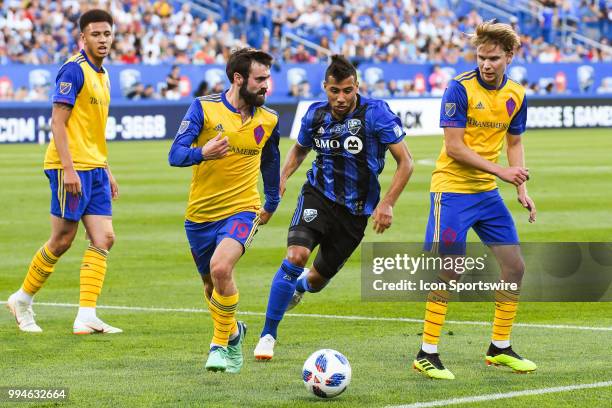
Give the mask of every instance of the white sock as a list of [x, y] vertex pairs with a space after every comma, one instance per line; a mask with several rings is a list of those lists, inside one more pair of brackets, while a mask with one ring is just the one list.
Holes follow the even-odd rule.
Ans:
[[78, 313], [77, 315], [77, 319], [84, 321], [89, 321], [98, 319], [97, 318], [96, 311], [96, 307], [79, 307]]
[[229, 339], [229, 341], [231, 341], [235, 339], [239, 336], [240, 332], [240, 331], [238, 328], [237, 331], [234, 333], [230, 334]]
[[218, 344], [212, 343], [210, 343], [210, 348], [212, 349], [214, 347], [220, 347], [224, 349], [227, 349], [227, 346], [223, 346]]
[[421, 348], [423, 351], [429, 354], [437, 353], [438, 351], [437, 345], [427, 343], [423, 342]]
[[510, 347], [510, 341], [508, 340], [502, 340], [504, 341], [496, 340], [492, 340], [492, 344], [497, 347], [500, 348], [506, 348]]
[[31, 304], [33, 299], [33, 296], [24, 291], [23, 288], [21, 288], [16, 292], [17, 294], [17, 299], [22, 302], [26, 302], [29, 304]]

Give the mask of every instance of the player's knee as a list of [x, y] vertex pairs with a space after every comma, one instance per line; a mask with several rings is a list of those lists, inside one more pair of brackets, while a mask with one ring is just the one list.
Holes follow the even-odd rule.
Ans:
[[515, 282], [519, 282], [522, 280], [525, 270], [525, 264], [522, 258], [518, 258], [512, 262], [504, 265], [503, 271], [505, 276], [505, 281]]
[[70, 248], [72, 243], [74, 239], [74, 235], [64, 234], [53, 238], [49, 240], [48, 245], [49, 250], [56, 256], [58, 257], [62, 255]]
[[287, 255], [286, 259], [292, 264], [301, 267], [305, 267], [309, 257], [309, 251], [305, 248], [288, 248]]
[[223, 260], [217, 259], [212, 259], [210, 266], [210, 271], [211, 277], [215, 280], [223, 280], [231, 278], [232, 266], [229, 262]]
[[101, 237], [94, 239], [92, 239], [92, 245], [98, 248], [102, 249], [107, 250], [107, 251], [111, 249], [115, 241], [115, 233], [112, 231], [108, 231], [110, 232], [105, 232]]

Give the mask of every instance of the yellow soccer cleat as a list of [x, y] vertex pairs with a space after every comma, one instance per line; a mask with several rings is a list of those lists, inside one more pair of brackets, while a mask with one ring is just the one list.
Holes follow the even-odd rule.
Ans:
[[433, 379], [442, 379], [451, 380], [455, 379], [454, 373], [444, 367], [440, 360], [438, 353], [426, 353], [422, 350], [420, 350], [413, 363], [413, 368], [416, 370]]
[[529, 373], [534, 371], [537, 369], [537, 365], [531, 361], [523, 358], [514, 352], [511, 346], [503, 349], [499, 348], [492, 344], [491, 344], [486, 354], [486, 364], [489, 366], [505, 366], [509, 367], [518, 373]]

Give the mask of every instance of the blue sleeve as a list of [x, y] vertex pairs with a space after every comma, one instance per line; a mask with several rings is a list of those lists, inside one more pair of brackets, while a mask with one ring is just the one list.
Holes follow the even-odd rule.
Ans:
[[375, 132], [381, 144], [396, 144], [403, 140], [405, 135], [400, 118], [396, 114], [392, 112], [390, 108], [386, 102], [382, 101], [381, 102], [373, 113], [375, 116]]
[[508, 133], [515, 135], [520, 135], [525, 132], [526, 127], [527, 113], [527, 98], [528, 97], [524, 96], [521, 106], [519, 110], [512, 120], [509, 127]]
[[313, 142], [311, 124], [313, 112], [315, 111], [315, 109], [311, 109], [312, 105], [303, 117], [301, 121], [301, 125], [299, 133], [297, 140], [301, 146], [311, 148]]
[[75, 62], [68, 62], [62, 66], [57, 74], [55, 88], [52, 97], [52, 103], [60, 103], [67, 104], [71, 106], [74, 106], [76, 99], [84, 84], [84, 74], [79, 64]]
[[440, 115], [440, 127], [465, 128], [467, 121], [467, 116], [468, 104], [466, 88], [456, 80], [452, 80], [445, 91], [442, 99]]
[[201, 103], [197, 98], [190, 106], [181, 123], [169, 152], [168, 158], [170, 166], [183, 167], [199, 164], [203, 161], [202, 148], [198, 147], [192, 148], [192, 144], [196, 141], [204, 125], [204, 115]]
[[278, 122], [262, 150], [260, 168], [262, 175], [264, 186], [264, 191], [265, 199], [264, 210], [270, 213], [275, 211], [280, 201], [280, 192], [279, 188], [280, 180], [280, 161], [279, 140], [280, 138]]

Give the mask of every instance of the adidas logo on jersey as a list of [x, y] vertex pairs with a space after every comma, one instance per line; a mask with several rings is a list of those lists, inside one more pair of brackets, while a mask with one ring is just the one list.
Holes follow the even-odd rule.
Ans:
[[321, 135], [325, 133], [325, 129], [322, 127], [320, 127], [317, 132], [320, 136]]
[[214, 129], [216, 131], [220, 132], [224, 132], [224, 128], [223, 128], [222, 124], [218, 124]]
[[479, 102], [476, 106], [475, 108], [478, 109], [484, 109], [484, 104], [483, 106], [482, 102]]

